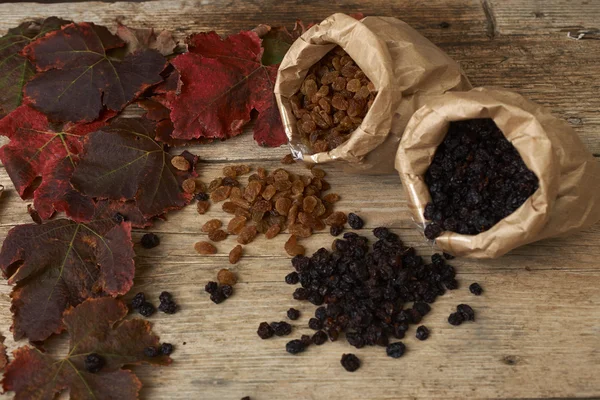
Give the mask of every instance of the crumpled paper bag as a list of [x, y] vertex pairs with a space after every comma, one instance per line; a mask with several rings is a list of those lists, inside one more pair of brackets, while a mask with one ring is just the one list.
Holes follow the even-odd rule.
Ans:
[[536, 241], [586, 228], [600, 220], [600, 165], [585, 147], [575, 132], [566, 122], [551, 115], [549, 111], [515, 93], [504, 89], [478, 88], [467, 92], [452, 92], [429, 99], [426, 104], [415, 113], [409, 121], [396, 155], [396, 166], [405, 189], [410, 208], [417, 222], [424, 226], [423, 210], [425, 206], [431, 199], [424, 177], [438, 146], [444, 139], [450, 121], [491, 117], [510, 142], [516, 147], [528, 168], [534, 172], [539, 180], [539, 188], [522, 206], [488, 230], [476, 235], [464, 235], [446, 231], [434, 241], [444, 251], [456, 256], [478, 258], [496, 258], [520, 246]]
[[[282, 120], [294, 157], [309, 163], [324, 163], [343, 160], [347, 171], [377, 174], [393, 173], [395, 153], [408, 119], [430, 95], [438, 95], [450, 90], [469, 90], [471, 86], [459, 65], [440, 49], [404, 22], [392, 17], [367, 17], [359, 21], [347, 15], [338, 13], [331, 16], [308, 30], [292, 44], [280, 65], [274, 90]], [[296, 126], [296, 119], [292, 111], [289, 98], [299, 90], [309, 68], [339, 44], [351, 57], [373, 83], [379, 92], [360, 126], [354, 131], [346, 142], [331, 151], [313, 154], [300, 142]]]

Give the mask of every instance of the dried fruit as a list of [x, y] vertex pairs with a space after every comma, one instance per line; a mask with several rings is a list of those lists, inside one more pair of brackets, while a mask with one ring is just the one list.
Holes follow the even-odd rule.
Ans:
[[227, 231], [232, 234], [240, 234], [244, 228], [246, 224], [247, 218], [242, 216], [237, 216], [230, 220], [228, 224]]
[[222, 285], [220, 288], [220, 292], [225, 299], [230, 297], [233, 293], [233, 289], [232, 286], [228, 285]]
[[483, 290], [481, 286], [477, 283], [472, 283], [469, 287], [470, 292], [475, 295], [478, 296], [482, 294], [483, 292]]
[[356, 355], [352, 354], [343, 354], [341, 360], [341, 364], [344, 368], [345, 370], [349, 372], [353, 372], [357, 370], [360, 366], [360, 360]]
[[145, 302], [145, 297], [144, 293], [140, 292], [134, 296], [134, 297], [131, 302], [131, 305], [132, 309], [139, 309], [141, 305]]
[[305, 345], [303, 341], [301, 340], [296, 339], [291, 341], [286, 344], [286, 351], [291, 354], [297, 354], [304, 351], [306, 346]]
[[208, 233], [208, 237], [211, 241], [218, 242], [226, 239], [228, 235], [225, 231], [221, 229], [217, 229]]
[[284, 246], [285, 251], [291, 256], [302, 255], [305, 253], [305, 247], [297, 243], [297, 239], [295, 235], [291, 235], [289, 239], [286, 242]]
[[296, 320], [300, 317], [300, 313], [297, 309], [291, 308], [287, 310], [287, 317], [291, 320]]
[[269, 323], [265, 322], [261, 322], [257, 331], [258, 336], [262, 339], [266, 339], [271, 338], [274, 334], [274, 330]]
[[320, 345], [324, 344], [327, 340], [328, 338], [326, 333], [322, 331], [317, 331], [312, 337], [312, 342], [316, 345]]
[[189, 170], [191, 166], [189, 162], [182, 156], [174, 156], [171, 160], [171, 164], [178, 170], [183, 171], [187, 171]]
[[187, 179], [182, 182], [182, 188], [184, 192], [189, 193], [194, 193], [196, 189], [196, 182], [194, 179], [190, 178]]
[[285, 276], [285, 282], [288, 284], [297, 284], [299, 280], [299, 277], [297, 272], [292, 272]]
[[426, 327], [422, 325], [417, 328], [416, 334], [416, 338], [419, 340], [423, 341], [427, 339], [429, 337], [430, 333], [429, 329]]
[[349, 213], [348, 216], [348, 223], [352, 229], [360, 229], [364, 226], [364, 222], [363, 221], [357, 214], [353, 213]]
[[461, 324], [464, 322], [464, 318], [462, 314], [458, 312], [453, 312], [455, 313], [451, 313], [448, 318], [448, 322], [452, 325], [457, 326]]
[[279, 233], [281, 229], [280, 225], [273, 225], [265, 232], [265, 236], [267, 239], [271, 239], [275, 237]]
[[337, 225], [331, 225], [330, 230], [330, 234], [335, 237], [335, 236], [339, 236], [343, 231], [344, 230], [343, 226]]
[[217, 273], [217, 278], [218, 282], [222, 285], [226, 285], [233, 286], [237, 283], [237, 276], [233, 272], [228, 269], [222, 269]]
[[425, 206], [424, 218], [432, 222], [425, 227], [425, 236], [431, 240], [448, 231], [469, 235], [475, 235], [489, 229], [502, 219], [511, 214], [523, 204], [539, 187], [538, 179], [532, 171], [528, 169], [515, 147], [506, 138], [492, 119], [475, 119], [451, 122], [444, 140], [438, 147], [431, 163], [425, 175], [425, 181], [428, 186], [432, 201]]
[[213, 294], [217, 292], [219, 288], [218, 283], [213, 281], [209, 281], [205, 286], [205, 292], [210, 293], [208, 294]]
[[143, 235], [140, 242], [143, 248], [148, 249], [154, 248], [160, 244], [160, 238], [156, 235], [153, 233], [148, 233]]
[[211, 232], [221, 228], [222, 224], [222, 222], [218, 219], [213, 219], [208, 221], [202, 226], [201, 230], [204, 232]]
[[395, 358], [399, 358], [403, 356], [405, 352], [406, 348], [406, 346], [401, 342], [397, 342], [387, 345], [386, 350], [386, 354], [390, 357]]
[[345, 214], [345, 213], [338, 211], [334, 212], [325, 219], [325, 223], [328, 225], [333, 226], [333, 225], [342, 226], [347, 222], [347, 218]]
[[257, 231], [256, 226], [252, 225], [248, 226], [245, 226], [240, 232], [237, 239], [238, 243], [245, 245], [251, 242], [256, 237], [257, 233]]
[[153, 304], [146, 301], [144, 301], [140, 306], [138, 309], [139, 314], [140, 314], [145, 317], [149, 317], [154, 314], [156, 310]]
[[290, 334], [292, 329], [291, 325], [288, 323], [284, 321], [279, 321], [281, 322], [272, 322], [271, 325], [276, 336], [286, 336]]
[[294, 162], [294, 158], [293, 158], [292, 154], [287, 154], [281, 159], [281, 163], [284, 164], [292, 164]]
[[168, 355], [172, 354], [174, 347], [172, 344], [168, 343], [162, 343], [160, 347], [160, 354], [169, 356]]
[[236, 264], [239, 260], [241, 258], [242, 252], [242, 247], [241, 245], [237, 245], [230, 251], [229, 256], [229, 262], [232, 264]]
[[126, 365], [132, 365], [144, 363], [158, 365], [169, 365], [172, 359], [164, 355], [150, 358], [144, 355], [144, 349], [151, 346], [158, 346], [160, 340], [151, 331], [149, 323], [140, 319], [124, 320], [128, 312], [127, 308], [121, 301], [111, 298], [89, 299], [64, 313], [63, 321], [70, 335], [70, 348], [64, 358], [58, 359], [51, 355], [30, 347], [21, 347], [14, 352], [14, 359], [6, 368], [3, 385], [5, 391], [14, 391], [17, 399], [53, 399], [68, 388], [70, 397], [74, 399], [104, 399], [109, 398], [130, 399], [139, 398], [140, 382], [132, 371], [121, 369]]
[[208, 201], [198, 201], [197, 206], [197, 212], [202, 215], [206, 213], [210, 207], [210, 202]]
[[232, 188], [229, 186], [220, 186], [210, 193], [210, 198], [212, 202], [217, 203], [229, 198]]
[[463, 304], [459, 304], [457, 307], [457, 312], [461, 314], [463, 318], [464, 321], [474, 321], [475, 319], [475, 315], [474, 311], [469, 305]]
[[195, 243], [194, 248], [198, 253], [203, 255], [214, 254], [218, 251], [217, 250], [214, 245], [208, 242], [202, 241], [198, 241], [200, 242]]

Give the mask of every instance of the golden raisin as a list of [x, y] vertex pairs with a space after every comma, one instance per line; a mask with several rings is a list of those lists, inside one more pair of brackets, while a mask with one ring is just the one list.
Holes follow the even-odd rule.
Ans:
[[260, 193], [262, 189], [262, 184], [258, 181], [251, 181], [253, 182], [249, 182], [245, 190], [244, 194], [244, 198], [250, 202], [253, 202]]
[[299, 223], [295, 223], [288, 226], [288, 230], [290, 234], [295, 235], [301, 238], [305, 238], [310, 237], [312, 233], [310, 228]]
[[343, 226], [347, 221], [347, 217], [345, 213], [338, 211], [337, 212], [333, 212], [325, 221], [326, 224], [330, 226], [333, 225]]
[[217, 229], [208, 233], [208, 237], [211, 241], [218, 242], [226, 239], [228, 235], [225, 231], [221, 229]]
[[222, 210], [227, 213], [231, 214], [235, 214], [236, 210], [240, 207], [234, 203], [230, 201], [226, 202], [224, 202], [222, 206]]
[[236, 172], [238, 176], [241, 175], [247, 174], [251, 169], [248, 165], [242, 164], [243, 165], [238, 165], [234, 166]]
[[323, 196], [323, 200], [331, 204], [335, 203], [340, 200], [340, 196], [336, 193], [330, 193]]
[[251, 225], [244, 227], [238, 235], [237, 239], [238, 243], [243, 244], [245, 244], [244, 245], [249, 243], [255, 238], [257, 234], [257, 230], [255, 226], [254, 225]]
[[227, 166], [223, 168], [223, 174], [224, 176], [232, 178], [236, 178], [237, 176], [237, 172], [235, 167], [233, 166]]
[[211, 219], [204, 224], [201, 229], [204, 232], [211, 232], [221, 228], [222, 224], [222, 222], [218, 219]]
[[267, 239], [271, 239], [274, 237], [279, 233], [281, 229], [280, 225], [276, 224], [274, 225], [273, 225], [265, 232], [265, 236]]
[[293, 257], [293, 256], [300, 255], [304, 255], [305, 252], [305, 248], [297, 243], [297, 239], [295, 235], [291, 235], [289, 239], [285, 242], [284, 248], [288, 254], [289, 255]]
[[229, 186], [222, 186], [215, 189], [212, 193], [211, 191], [210, 197], [211, 201], [217, 203], [222, 201], [228, 198], [231, 192], [231, 187]]
[[293, 158], [292, 154], [287, 154], [281, 159], [281, 163], [284, 164], [292, 164], [294, 162], [294, 158]]
[[200, 214], [205, 214], [208, 210], [210, 206], [210, 202], [208, 201], [198, 201], [197, 206], [197, 212]]
[[227, 227], [227, 231], [232, 234], [239, 234], [245, 226], [246, 224], [247, 218], [242, 216], [237, 216], [232, 219], [229, 222]]
[[307, 213], [312, 213], [315, 208], [318, 204], [318, 201], [316, 197], [311, 195], [312, 196], [308, 196], [303, 199], [303, 210]]
[[[222, 269], [218, 272], [217, 277], [217, 279], [219, 283], [219, 284], [224, 285], [234, 286], [237, 282], [237, 278], [236, 274], [228, 269]], [[240, 247], [241, 250], [241, 246], [237, 246], [235, 247]]]
[[250, 208], [254, 211], [267, 212], [271, 210], [272, 208], [271, 202], [270, 202], [266, 200], [259, 200]]
[[177, 169], [182, 171], [186, 171], [190, 169], [191, 166], [189, 162], [182, 156], [174, 156], [171, 160], [171, 164]]
[[267, 173], [265, 169], [261, 167], [257, 168], [257, 175], [258, 175], [260, 179], [266, 179], [267, 177]]
[[194, 193], [196, 189], [196, 183], [194, 179], [190, 178], [188, 178], [182, 182], [182, 188], [184, 192], [189, 193]]
[[215, 246], [208, 242], [204, 241], [200, 241], [196, 243], [195, 243], [194, 247], [196, 251], [200, 254], [206, 255], [209, 254], [214, 254], [218, 251], [216, 250]]
[[276, 194], [277, 190], [273, 185], [268, 185], [264, 190], [262, 194], [262, 196], [265, 200], [269, 200]]
[[221, 179], [220, 177], [215, 179], [210, 182], [207, 191], [210, 192], [211, 192], [215, 190], [222, 185], [222, 177]]
[[301, 179], [297, 180], [292, 184], [292, 193], [296, 194], [300, 194], [303, 193], [305, 185]]
[[237, 245], [230, 251], [229, 256], [229, 260], [230, 264], [236, 264], [239, 260], [241, 258], [242, 252], [242, 247], [241, 245]]

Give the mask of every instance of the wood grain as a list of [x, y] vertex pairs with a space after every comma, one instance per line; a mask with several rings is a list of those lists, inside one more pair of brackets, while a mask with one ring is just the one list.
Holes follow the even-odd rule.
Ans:
[[[228, 218], [217, 204], [204, 217], [197, 214], [193, 206], [168, 214], [168, 221], [158, 222], [152, 230], [161, 236], [161, 246], [147, 251], [136, 245], [136, 285], [126, 300], [139, 290], [156, 299], [161, 290], [171, 290], [183, 309], [173, 316], [155, 315], [151, 319], [162, 339], [177, 345], [172, 368], [134, 367], [144, 384], [143, 399], [237, 399], [248, 395], [255, 399], [370, 399], [433, 398], [529, 398], [600, 397], [600, 275], [600, 225], [565, 238], [556, 238], [524, 246], [497, 260], [477, 261], [462, 259], [453, 262], [459, 272], [460, 289], [440, 298], [423, 322], [433, 331], [430, 340], [417, 343], [413, 329], [405, 341], [410, 351], [400, 360], [389, 359], [382, 348], [354, 349], [342, 341], [312, 348], [298, 357], [284, 353], [285, 339], [259, 340], [255, 333], [259, 322], [285, 319], [285, 312], [291, 305], [302, 310], [302, 318], [294, 323], [294, 337], [307, 332], [306, 323], [314, 307], [292, 300], [292, 289], [282, 279], [290, 271], [289, 258], [283, 250], [286, 234], [269, 241], [261, 237], [246, 247], [240, 263], [232, 267], [241, 277], [234, 296], [219, 306], [211, 304], [202, 287], [227, 265], [227, 254], [234, 245], [233, 237], [217, 245], [218, 254], [208, 257], [197, 256], [192, 244], [204, 237], [199, 227], [210, 218]], [[263, 23], [292, 25], [297, 18], [315, 22], [336, 11], [395, 16], [404, 19], [459, 61], [475, 85], [500, 85], [512, 88], [551, 108], [558, 115], [569, 120], [591, 150], [600, 155], [600, 82], [600, 41], [567, 39], [565, 29], [573, 26], [592, 27], [600, 17], [600, 10], [593, 1], [501, 1], [457, 0], [346, 1], [333, 4], [321, 1], [163, 1], [139, 3], [0, 4], [0, 33], [29, 17], [57, 15], [79, 21], [90, 21], [114, 26], [115, 20], [137, 27], [172, 29], [181, 41], [190, 32], [214, 30], [225, 35]], [[349, 176], [338, 168], [326, 167], [333, 191], [343, 195], [337, 209], [358, 212], [366, 219], [365, 233], [379, 225], [389, 226], [422, 255], [431, 255], [435, 250], [424, 241], [410, 219], [403, 191], [396, 176], [377, 177]], [[208, 183], [225, 165], [242, 162], [273, 169], [287, 150], [259, 148], [247, 134], [225, 142], [189, 148], [201, 157], [201, 178]], [[0, 182], [7, 188], [0, 200], [0, 239], [14, 226], [30, 222], [25, 202], [17, 196], [4, 168], [0, 168]], [[452, 328], [445, 320], [454, 306], [465, 301], [477, 310], [477, 322]], [[7, 335], [10, 324], [10, 286], [0, 284], [0, 333]], [[352, 374], [344, 372], [338, 362], [343, 352], [354, 352], [363, 360], [363, 368]], [[331, 235], [320, 233], [305, 241], [309, 252], [330, 244]], [[474, 298], [466, 288], [473, 281], [481, 282], [486, 294]], [[50, 352], [65, 350], [64, 337], [49, 340]], [[9, 337], [6, 343], [12, 351], [18, 345]], [[292, 168], [300, 174], [304, 168], [296, 164]], [[449, 28], [440, 28], [440, 22], [449, 22]], [[135, 231], [136, 242], [144, 232]]]

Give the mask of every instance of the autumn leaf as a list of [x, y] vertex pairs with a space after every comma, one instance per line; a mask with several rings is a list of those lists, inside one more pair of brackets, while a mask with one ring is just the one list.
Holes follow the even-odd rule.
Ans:
[[63, 26], [72, 22], [55, 17], [50, 17], [44, 20], [36, 20], [24, 22], [15, 28], [9, 29], [6, 35], [0, 38], [0, 118], [2, 118], [17, 107], [21, 105], [23, 98], [23, 87], [28, 80], [35, 75], [35, 68], [28, 59], [20, 54], [21, 50], [30, 43], [52, 31], [59, 29]]
[[[52, 124], [44, 114], [26, 105], [22, 105], [0, 121], [0, 134], [8, 137], [11, 141], [0, 149], [0, 159], [5, 167], [19, 195], [24, 199], [33, 197], [35, 208], [42, 219], [48, 219], [57, 211], [65, 211], [68, 216], [78, 221], [90, 220], [93, 216], [94, 208], [92, 200], [75, 191], [69, 181], [83, 146], [81, 137], [103, 126], [108, 115], [93, 123], [85, 124], [75, 124], [69, 123], [59, 126]], [[39, 187], [35, 186], [41, 178]]]
[[179, 139], [209, 138], [225, 139], [241, 134], [243, 128], [251, 119], [250, 114], [253, 109], [257, 111], [258, 115], [254, 129], [254, 138], [260, 145], [274, 147], [285, 143], [286, 139], [273, 92], [277, 71], [277, 65], [267, 66], [261, 63], [263, 51], [261, 40], [255, 32], [245, 31], [223, 39], [214, 32], [194, 34], [188, 40], [189, 52], [178, 56], [171, 61], [180, 74], [180, 93], [170, 93], [169, 102], [174, 129], [173, 137]]
[[[193, 171], [178, 171], [171, 163], [172, 156], [166, 152], [162, 144], [155, 141], [155, 123], [145, 118], [123, 118], [115, 121], [108, 126], [87, 136], [83, 154], [73, 174], [71, 181], [75, 188], [87, 196], [121, 201], [134, 200], [144, 216], [148, 218], [162, 214], [171, 209], [180, 209], [191, 201], [193, 195], [182, 191], [182, 181], [195, 175]], [[191, 166], [195, 164], [195, 158], [187, 152]]]
[[165, 30], [161, 31], [157, 35], [153, 28], [134, 28], [128, 27], [122, 24], [118, 24], [116, 35], [126, 43], [126, 51], [132, 53], [138, 50], [152, 49], [158, 51], [164, 56], [169, 56], [173, 53], [177, 45], [170, 31]]
[[[119, 300], [107, 298], [88, 300], [77, 306], [66, 311], [64, 315], [64, 323], [70, 336], [68, 354], [63, 358], [59, 359], [30, 347], [21, 347], [13, 353], [14, 359], [7, 367], [3, 381], [4, 391], [14, 391], [16, 400], [40, 400], [53, 399], [60, 393], [68, 390], [71, 400], [106, 400], [111, 399], [128, 400], [138, 399], [141, 382], [132, 371], [123, 369], [122, 366], [139, 364], [168, 365], [173, 361], [167, 356], [148, 357], [144, 355], [144, 348], [159, 345], [159, 338], [152, 333], [150, 323], [141, 319], [123, 320], [128, 311], [126, 306]], [[86, 370], [84, 360], [90, 353], [96, 353], [106, 362], [99, 372], [91, 373]]]
[[90, 23], [68, 24], [60, 30], [51, 33], [25, 47], [23, 52], [35, 65], [39, 72], [25, 87], [24, 91], [27, 98], [36, 108], [46, 114], [52, 121], [92, 121], [97, 119], [104, 107], [115, 112], [120, 111], [147, 88], [162, 81], [161, 72], [165, 68], [166, 60], [157, 50], [141, 50], [121, 57], [118, 49], [125, 46], [125, 42], [109, 32], [107, 28]]
[[43, 341], [54, 333], [59, 333], [64, 329], [61, 319], [63, 312], [70, 306], [74, 306], [91, 297], [124, 295], [132, 286], [134, 273], [133, 246], [131, 239], [131, 226], [129, 222], [117, 223], [110, 218], [95, 220], [86, 224], [64, 219], [55, 220], [42, 225], [34, 224], [18, 225], [9, 231], [0, 251], [0, 268], [10, 284], [16, 285], [11, 294], [12, 301], [11, 310], [14, 316], [12, 329], [15, 340], [26, 337], [31, 341]]

